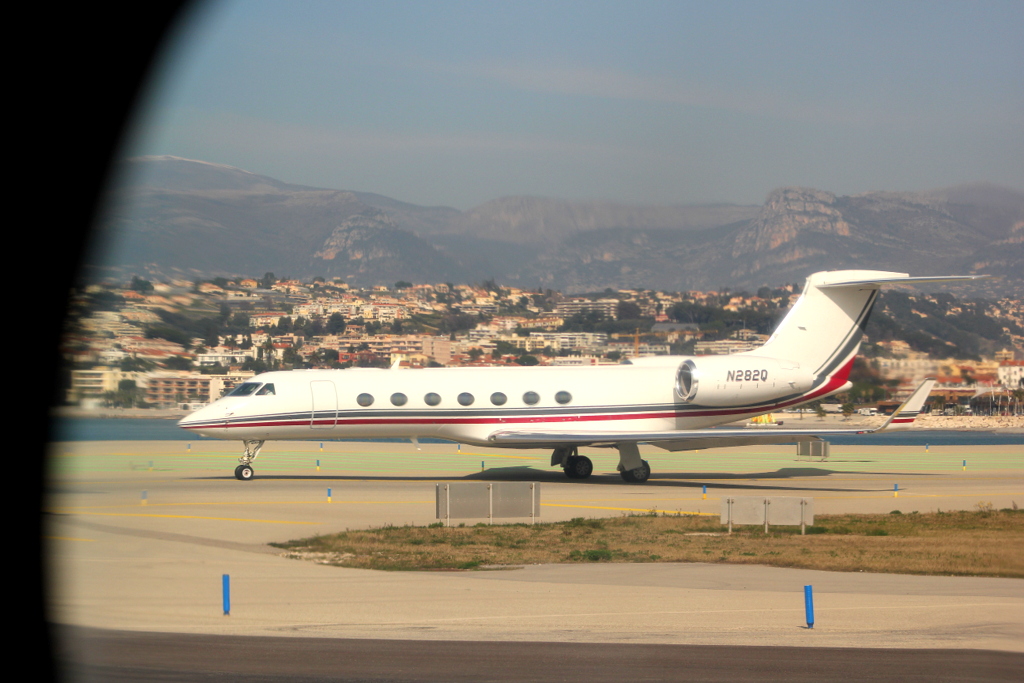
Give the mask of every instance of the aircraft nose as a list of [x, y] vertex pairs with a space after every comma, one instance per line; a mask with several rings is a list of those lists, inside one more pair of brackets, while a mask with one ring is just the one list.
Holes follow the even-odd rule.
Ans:
[[199, 410], [188, 415], [181, 419], [177, 422], [177, 426], [184, 428], [186, 428], [195, 424], [198, 422], [197, 418]]
[[177, 424], [179, 427], [186, 428], [197, 426], [209, 422], [215, 418], [215, 412], [219, 412], [211, 406], [206, 406], [190, 414], [179, 420]]

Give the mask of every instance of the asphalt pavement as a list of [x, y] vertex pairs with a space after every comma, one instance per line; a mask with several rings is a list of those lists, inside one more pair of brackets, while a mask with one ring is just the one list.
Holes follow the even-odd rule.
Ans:
[[[1024, 671], [1024, 581], [1012, 579], [854, 574], [719, 564], [543, 565], [504, 571], [448, 572], [380, 572], [339, 568], [283, 558], [268, 543], [352, 528], [434, 522], [434, 486], [443, 481], [525, 479], [542, 483], [542, 521], [651, 511], [718, 513], [723, 495], [756, 494], [814, 496], [817, 513], [969, 509], [984, 501], [1000, 508], [1024, 502], [1024, 455], [1014, 446], [929, 448], [833, 446], [829, 462], [798, 461], [790, 447], [731, 449], [703, 453], [649, 454], [655, 474], [647, 485], [626, 485], [614, 472], [614, 456], [595, 450], [595, 477], [575, 483], [548, 467], [544, 452], [472, 450], [445, 444], [333, 444], [303, 443], [269, 444], [256, 462], [257, 479], [243, 483], [232, 478], [236, 444], [215, 442], [93, 442], [53, 445], [46, 522], [50, 617], [60, 628], [59, 651], [73, 680], [607, 680], [679, 680], [681, 671], [691, 680], [821, 680], [825, 671], [856, 680], [1020, 680]], [[817, 618], [813, 630], [804, 624], [803, 587], [814, 585]], [[223, 574], [231, 575], [232, 614], [223, 615], [221, 588]]]

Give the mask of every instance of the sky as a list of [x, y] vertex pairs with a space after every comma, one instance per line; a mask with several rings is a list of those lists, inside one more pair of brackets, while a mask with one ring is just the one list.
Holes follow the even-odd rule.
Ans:
[[170, 33], [122, 147], [124, 156], [171, 155], [230, 165], [292, 183], [375, 193], [422, 205], [445, 205], [465, 210], [500, 196], [529, 195], [638, 204], [761, 203], [774, 188], [799, 184], [846, 195], [872, 191], [920, 191], [964, 183], [989, 182], [1024, 191], [1024, 2], [870, 1], [843, 2], [527, 1], [450, 2], [212, 0], [193, 4]]

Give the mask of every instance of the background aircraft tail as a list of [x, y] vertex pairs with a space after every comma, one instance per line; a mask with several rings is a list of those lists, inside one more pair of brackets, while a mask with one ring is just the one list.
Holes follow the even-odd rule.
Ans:
[[936, 382], [935, 378], [929, 378], [923, 381], [905, 402], [897, 408], [889, 418], [877, 431], [894, 431], [904, 429], [909, 429], [922, 410]]

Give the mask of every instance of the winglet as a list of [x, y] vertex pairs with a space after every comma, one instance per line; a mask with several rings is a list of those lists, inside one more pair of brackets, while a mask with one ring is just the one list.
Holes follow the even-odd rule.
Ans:
[[909, 428], [919, 414], [936, 382], [935, 378], [929, 378], [924, 380], [904, 403], [899, 406], [882, 426], [874, 432], [893, 431]]

